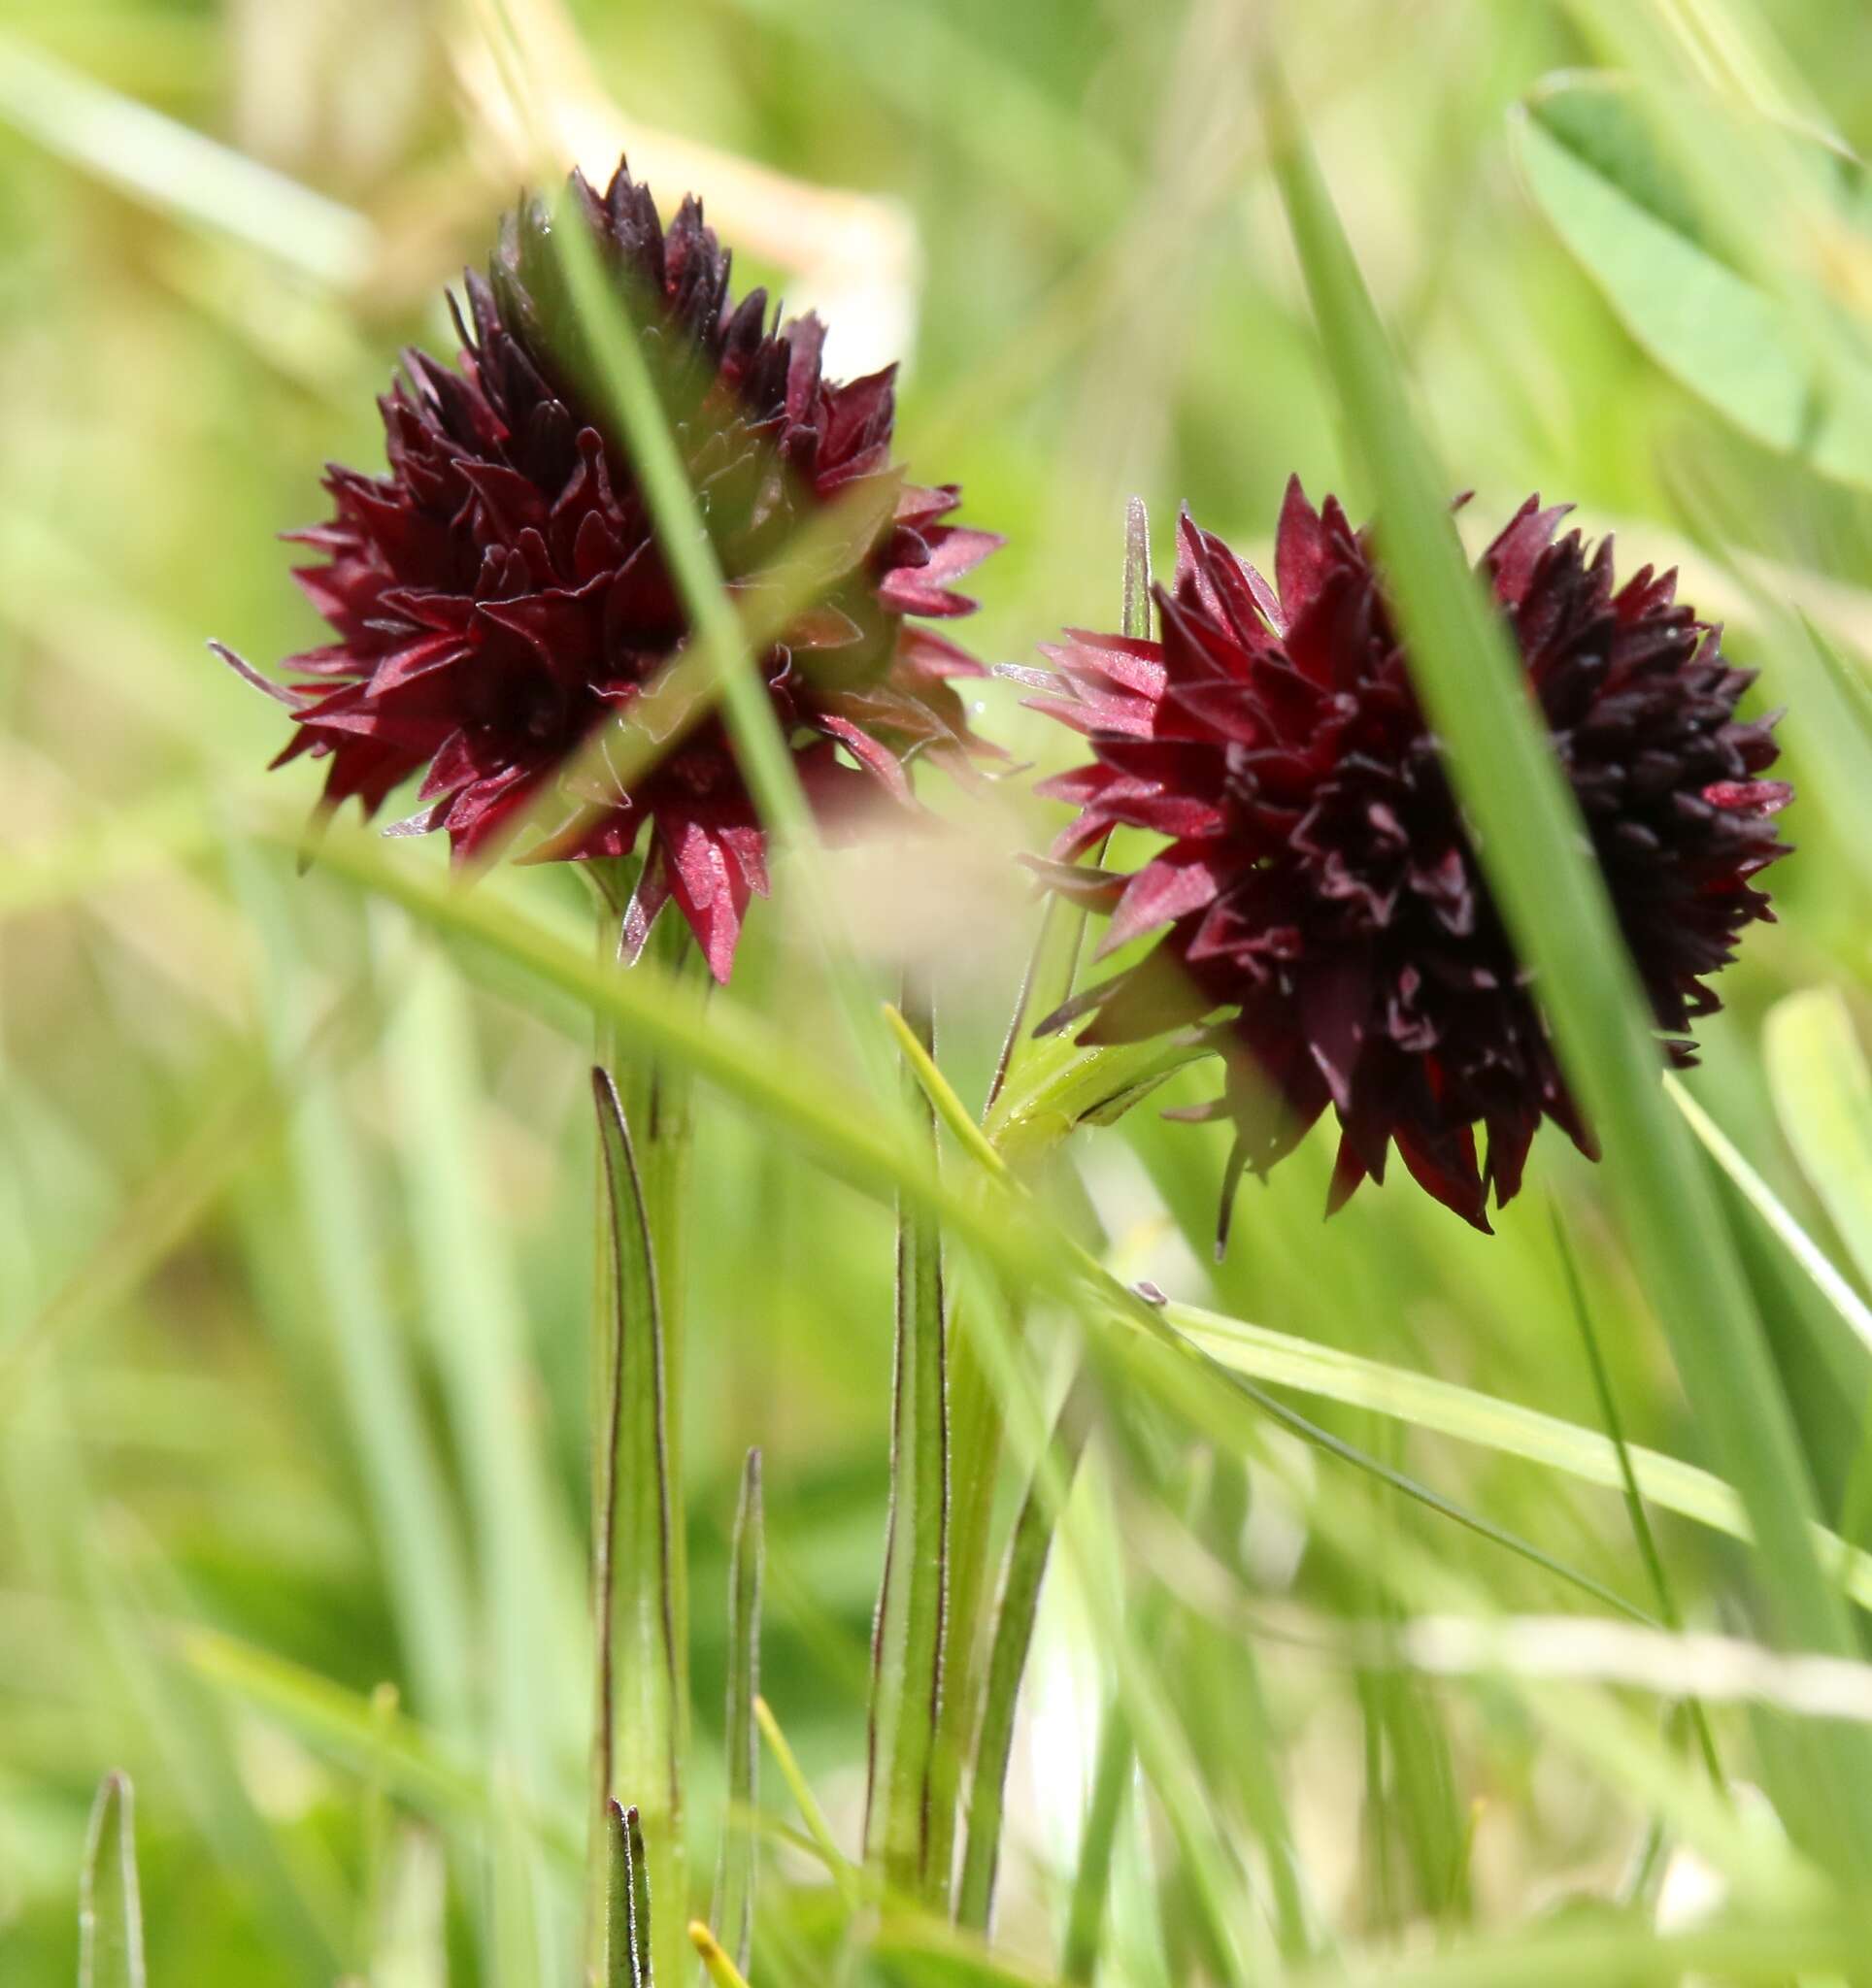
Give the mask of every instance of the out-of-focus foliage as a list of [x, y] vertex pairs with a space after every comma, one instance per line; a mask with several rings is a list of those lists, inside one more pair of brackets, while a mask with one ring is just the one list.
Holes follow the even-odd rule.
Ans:
[[[278, 820], [311, 803], [303, 767], [263, 780], [282, 716], [205, 652], [214, 634], [264, 663], [317, 639], [273, 535], [320, 514], [325, 459], [379, 459], [374, 397], [406, 341], [451, 351], [442, 289], [484, 252], [520, 172], [492, 12], [466, 0], [15, 0], [0, 12], [0, 1979], [71, 1980], [93, 1795], [113, 1768], [136, 1785], [144, 1939], [151, 1983], [573, 1979], [589, 1657], [583, 1597], [592, 1169], [588, 1014], [522, 959], [454, 944], [336, 864], [296, 877]], [[1855, 1], [704, 0], [511, 8], [557, 128], [599, 170], [622, 134], [667, 209], [692, 183], [737, 248], [791, 303], [824, 300], [837, 364], [856, 371], [907, 346], [897, 451], [1010, 545], [980, 575], [976, 651], [1026, 661], [1060, 624], [1119, 618], [1123, 501], [1143, 495], [1160, 559], [1177, 502], [1253, 553], [1294, 469], [1362, 515], [1372, 494], [1348, 445], [1265, 155], [1259, 35], [1281, 61], [1442, 461], [1484, 519], [1534, 490], [1618, 529], [1621, 565], [1681, 562], [1686, 591], [1788, 708], [1797, 855], [1771, 874], [1781, 922], [1750, 936], [1689, 1089], [1844, 1284], [1863, 1296], [1863, 1064], [1872, 979], [1872, 498], [1709, 406], [1694, 358], [1662, 364], [1554, 184], [1529, 188], [1515, 108], [1576, 66], [1633, 67], [1742, 122], [1793, 118], [1861, 155], [1872, 146], [1872, 41]], [[1744, 1819], [1708, 1801], [1668, 1697], [1617, 1698], [1512, 1652], [1461, 1662], [1447, 1618], [1597, 1608], [1542, 1566], [1274, 1430], [1241, 1400], [1173, 1405], [1163, 1375], [1111, 1371], [1044, 1596], [1013, 1755], [996, 1938], [1010, 1967], [1085, 1951], [1080, 1834], [1098, 1767], [1111, 1863], [1099, 1963], [1108, 1980], [1273, 1977], [1283, 1958], [1504, 1942], [1501, 1979], [1574, 1981], [1631, 1958], [1694, 1890], [1691, 1840], [1781, 1942], [1724, 1951], [1758, 1978], [1822, 1952], [1832, 1906], [1813, 1904]], [[1553, 1206], [1632, 1443], [1711, 1468], [1603, 1182], [1550, 1135], [1526, 1191], [1485, 1240], [1394, 1184], [1366, 1190], [1326, 1229], [1329, 1139], [1244, 1193], [1231, 1253], [1208, 1261], [1225, 1134], [1162, 1123], [1202, 1080], [1184, 1076], [1115, 1130], [1080, 1135], [1077, 1223], [1127, 1281], [1377, 1365], [1287, 1395], [1334, 1434], [1654, 1612], [1613, 1453], [1558, 1469], [1525, 1430], [1402, 1390], [1383, 1397], [1383, 1367], [1602, 1428]], [[744, 1456], [758, 1445], [765, 1506], [761, 1689], [845, 1854], [856, 1857], [872, 1614], [884, 1540], [892, 1349], [889, 1212], [804, 1159], [788, 1125], [700, 1088], [684, 1395], [697, 1757], [689, 1829], [697, 1910], [714, 1867], [727, 1783], [728, 1560]], [[838, 856], [883, 999], [905, 954], [935, 963], [942, 1065], [972, 1109], [983, 1100], [1036, 917], [1011, 853], [1045, 842], [1024, 774], [970, 806], [929, 788], [959, 831], [916, 869]], [[1872, 1542], [1861, 1342], [1749, 1202], [1721, 1188], [1820, 1508], [1849, 1539]], [[816, 1861], [785, 1773], [762, 1771], [754, 1988], [818, 1980], [836, 1963], [849, 1873]], [[1732, 282], [1803, 287], [1788, 308], [1863, 336], [1862, 234], [1805, 238], [1795, 190], [1764, 184], [1768, 233], [1706, 245]], [[798, 1045], [798, 1076], [842, 1096], [856, 1063], [819, 998], [808, 946], [758, 907], [730, 996]], [[1747, 1550], [1657, 1496], [1651, 1518], [1676, 1611], [1692, 1630], [1747, 1631]], [[1694, 1677], [1729, 1777], [1767, 1783], [1774, 1721], [1741, 1711], [1714, 1655]], [[1107, 1600], [1127, 1623], [1133, 1706], [1188, 1778], [1122, 1782]], [[1057, 765], [1064, 742], [993, 682], [974, 691], [1016, 759]], [[533, 872], [486, 889], [585, 943], [576, 884]], [[915, 1928], [891, 1930], [878, 1964], [906, 1981], [965, 1966]], [[1664, 114], [1653, 138], [1693, 189], [1711, 162]], [[1179, 1813], [1214, 1824], [1216, 1870], [1173, 1827]], [[1204, 1898], [1245, 1902], [1217, 1951]], [[396, 860], [427, 880], [441, 857], [415, 844]], [[979, 1265], [959, 1271], [963, 1302], [988, 1304]]]

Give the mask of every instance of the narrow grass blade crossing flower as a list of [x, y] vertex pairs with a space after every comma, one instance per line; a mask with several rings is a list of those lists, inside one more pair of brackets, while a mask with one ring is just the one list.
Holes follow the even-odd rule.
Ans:
[[[1813, 1491], [1788, 1407], [1723, 1226], [1722, 1212], [1681, 1122], [1662, 1097], [1656, 1046], [1601, 883], [1579, 849], [1579, 827], [1447, 519], [1448, 493], [1419, 439], [1395, 361], [1292, 105], [1270, 68], [1263, 101], [1280, 182], [1332, 378], [1378, 498], [1379, 527], [1425, 702], [1447, 746], [1456, 786], [1475, 820], [1484, 862], [1521, 955], [1532, 965], [1567, 1076], [1602, 1145], [1633, 1255], [1699, 1422], [1745, 1501], [1759, 1549], [1756, 1570], [1778, 1638], [1822, 1653], [1846, 1654], [1855, 1646], [1845, 1611], [1813, 1548]], [[1860, 1735], [1799, 1733], [1802, 1772], [1777, 1777], [1774, 1792], [1790, 1824], [1844, 1880], [1872, 1874], [1872, 1752]]]

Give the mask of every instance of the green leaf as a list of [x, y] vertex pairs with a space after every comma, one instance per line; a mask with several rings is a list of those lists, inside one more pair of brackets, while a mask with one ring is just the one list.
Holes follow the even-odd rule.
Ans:
[[728, 1809], [719, 1857], [711, 1920], [731, 1942], [734, 1966], [745, 1975], [751, 1963], [756, 1873], [754, 1830], [759, 1742], [753, 1708], [758, 1687], [763, 1529], [760, 1452], [756, 1447], [746, 1458], [732, 1541], [729, 1585], [729, 1669], [726, 1707], [726, 1747], [728, 1770]]
[[[1560, 78], [1540, 88], [1519, 107], [1511, 127], [1515, 154], [1536, 203], [1639, 342], [1656, 361], [1748, 435], [1835, 479], [1872, 488], [1872, 352], [1848, 323], [1818, 299], [1813, 304], [1836, 330], [1820, 355], [1807, 317], [1726, 261], [1691, 189], [1659, 146], [1639, 94], [1614, 80]], [[1830, 197], [1842, 227], [1865, 231], [1864, 171], [1854, 161], [1814, 141], [1764, 127], [1750, 133], [1755, 142], [1788, 148], [1819, 197]]]
[[79, 1988], [145, 1988], [146, 1974], [141, 1908], [135, 1847], [133, 1788], [127, 1774], [112, 1772], [102, 1782], [90, 1815], [81, 1883]]
[[[1465, 561], [1448, 515], [1449, 486], [1419, 437], [1401, 374], [1291, 104], [1270, 79], [1267, 104], [1277, 171], [1333, 381], [1378, 496], [1377, 529], [1421, 694], [1445, 745], [1454, 784], [1475, 824], [1483, 862], [1521, 956], [1529, 964], [1571, 1087], [1604, 1146], [1607, 1184], [1648, 1297], [1664, 1326], [1693, 1412], [1745, 1501], [1759, 1552], [1755, 1564], [1776, 1635], [1789, 1644], [1843, 1655], [1856, 1647], [1849, 1619], [1814, 1550], [1812, 1479], [1713, 1185], [1684, 1125], [1663, 1098], [1654, 1023], [1571, 800], [1496, 617]], [[1774, 1776], [1772, 1792], [1790, 1827], [1846, 1880], [1872, 1872], [1872, 1745], [1863, 1735], [1802, 1734], [1802, 1771]]]
[[1872, 1283], [1872, 1075], [1844, 1000], [1835, 989], [1816, 988], [1787, 997], [1771, 1011], [1764, 1028], [1764, 1047], [1769, 1081], [1782, 1128], [1863, 1280]]
[[[663, 1335], [657, 1277], [636, 1159], [615, 1085], [607, 1072], [594, 1067], [591, 1074], [609, 1224], [600, 1300], [609, 1327], [597, 1462], [600, 1479], [593, 1548], [594, 1617], [598, 1628], [592, 1786], [600, 1809], [593, 1850], [608, 1842], [610, 1797], [615, 1786], [643, 1817], [658, 1892], [677, 1915], [683, 1901], [682, 1787], [678, 1726], [680, 1679], [687, 1659], [678, 1640], [670, 1579], [675, 1489], [670, 1480]], [[671, 1970], [680, 1945], [658, 1958]]]
[[[940, 1223], [905, 1197], [899, 1200], [896, 1269], [896, 1322], [892, 1396], [890, 1507], [873, 1649], [869, 1775], [865, 1830], [866, 1853], [889, 1888], [941, 1906], [949, 1891], [949, 1860], [932, 1852], [951, 1840], [951, 1825], [934, 1827], [936, 1813], [953, 1814], [954, 1774], [947, 1750], [938, 1747], [938, 1720], [942, 1702], [948, 1587], [949, 1445], [945, 1295]], [[933, 1060], [934, 1025], [928, 1004], [906, 993], [903, 1017], [924, 1057]], [[936, 1111], [919, 1087], [920, 1110], [933, 1152], [936, 1134]]]

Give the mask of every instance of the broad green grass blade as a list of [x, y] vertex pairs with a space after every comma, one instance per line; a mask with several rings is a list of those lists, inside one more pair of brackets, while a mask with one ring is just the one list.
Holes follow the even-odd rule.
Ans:
[[1804, 631], [1846, 706], [1856, 732], [1855, 743], [1861, 751], [1872, 749], [1872, 675], [1862, 659], [1849, 659], [1811, 617], [1803, 613], [1801, 618]]
[[113, 1772], [102, 1782], [90, 1817], [81, 1882], [79, 1988], [146, 1988], [147, 1979], [134, 1826], [134, 1794], [128, 1775]]
[[[947, 1903], [953, 1822], [955, 1781], [953, 1760], [940, 1757], [938, 1723], [943, 1695], [948, 1583], [950, 1464], [945, 1284], [941, 1227], [905, 1198], [898, 1208], [895, 1344], [892, 1385], [890, 1507], [874, 1639], [865, 1836], [867, 1855], [887, 1887], [941, 1909]], [[934, 1058], [934, 1020], [928, 1002], [908, 992], [903, 1006], [908, 1026], [926, 1057]], [[936, 1110], [925, 1099], [920, 1107], [932, 1154], [936, 1136]]]
[[[599, 1435], [610, 1472], [593, 1559], [598, 1620], [614, 1624], [609, 1637], [600, 1631], [599, 1694], [611, 1671], [609, 1703], [600, 1705], [594, 1740], [593, 1793], [608, 1805], [614, 1785], [620, 1793], [652, 1847], [642, 1878], [665, 1901], [665, 1920], [677, 1919], [685, 1894], [682, 1766], [678, 1729], [679, 1676], [686, 1674], [686, 1650], [678, 1645], [670, 1586], [670, 1558], [677, 1488], [669, 1481], [664, 1356], [657, 1276], [632, 1144], [614, 1084], [605, 1071], [593, 1069], [592, 1079], [610, 1220], [609, 1259], [601, 1302], [610, 1313], [609, 1384]], [[680, 1918], [673, 1936], [662, 1930], [655, 1958], [665, 1980], [674, 1979], [682, 1951]]]
[[[1572, 1085], [1604, 1146], [1607, 1180], [1650, 1301], [1663, 1323], [1693, 1411], [1747, 1505], [1759, 1552], [1755, 1567], [1780, 1638], [1837, 1655], [1854, 1647], [1848, 1617], [1813, 1547], [1813, 1485], [1711, 1184], [1660, 1087], [1658, 1047], [1601, 879], [1581, 851], [1579, 822], [1502, 638], [1448, 520], [1448, 490], [1419, 438], [1396, 362], [1289, 101], [1273, 85], [1267, 102], [1281, 185], [1335, 385], [1379, 500], [1380, 534], [1421, 691], [1448, 747], [1454, 783], [1472, 814], [1487, 870], [1519, 948], [1531, 965]], [[1810, 1773], [1774, 1789], [1784, 1810], [1842, 1876], [1872, 1873], [1872, 1750], [1860, 1734], [1808, 1735]]]
[[[1651, 355], [1749, 436], [1837, 479], [1872, 488], [1872, 351], [1861, 352], [1859, 367], [1824, 380], [1787, 304], [1737, 272], [1711, 242], [1692, 193], [1663, 155], [1642, 104], [1631, 87], [1610, 80], [1567, 78], [1543, 86], [1519, 110], [1512, 126], [1515, 152], [1528, 185], [1545, 215]], [[1813, 140], [1804, 140], [1816, 191], [1830, 186], [1842, 196], [1842, 222], [1861, 230], [1868, 222], [1860, 202], [1845, 208], [1852, 182], [1845, 159]]]
[[1872, 1285], [1872, 1076], [1847, 1006], [1835, 989], [1813, 989], [1785, 998], [1769, 1014], [1764, 1030], [1764, 1049], [1770, 1084], [1783, 1130], [1864, 1282]]
[[746, 1458], [732, 1541], [729, 1601], [729, 1672], [726, 1711], [727, 1789], [728, 1809], [723, 1828], [710, 1921], [730, 1943], [735, 1966], [745, 1974], [751, 1962], [756, 1890], [756, 1815], [759, 1740], [753, 1708], [759, 1686], [760, 1615], [763, 1535], [760, 1451], [752, 1448]]

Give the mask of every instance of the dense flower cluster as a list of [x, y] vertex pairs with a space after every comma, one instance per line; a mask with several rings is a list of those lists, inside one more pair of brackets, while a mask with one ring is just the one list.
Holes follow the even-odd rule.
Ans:
[[[1057, 673], [1040, 706], [1087, 735], [1095, 758], [1043, 787], [1080, 810], [1045, 869], [1051, 882], [1112, 914], [1105, 950], [1167, 927], [1141, 963], [1091, 988], [1053, 1021], [1092, 1014], [1082, 1040], [1129, 1041], [1197, 1024], [1226, 1060], [1226, 1092], [1205, 1114], [1231, 1118], [1237, 1131], [1222, 1216], [1244, 1167], [1262, 1174], [1331, 1106], [1341, 1131], [1329, 1212], [1367, 1176], [1382, 1178], [1390, 1145], [1428, 1192], [1483, 1230], [1489, 1189], [1501, 1205], [1518, 1190], [1531, 1138], [1545, 1114], [1592, 1151], [1502, 925], [1412, 682], [1371, 547], [1331, 498], [1317, 512], [1294, 480], [1279, 522], [1275, 588], [1185, 514], [1174, 588], [1157, 590], [1160, 643], [1074, 632], [1049, 655]], [[1586, 822], [1631, 954], [1675, 1060], [1690, 1060], [1689, 1024], [1719, 1005], [1704, 978], [1729, 961], [1742, 928], [1772, 913], [1752, 878], [1785, 851], [1771, 818], [1790, 790], [1759, 777], [1777, 756], [1769, 725], [1736, 716], [1750, 675], [1727, 665], [1717, 633], [1675, 600], [1674, 576], [1645, 569], [1617, 586], [1609, 539], [1589, 551], [1577, 531], [1555, 537], [1564, 511], [1527, 501], [1480, 562]], [[1129, 876], [1067, 865], [1120, 825], [1158, 833], [1169, 845]]]
[[[485, 281], [470, 273], [455, 370], [417, 350], [382, 405], [388, 474], [330, 469], [331, 521], [296, 536], [320, 556], [296, 576], [336, 640], [287, 661], [296, 736], [281, 757], [326, 757], [325, 807], [357, 797], [368, 813], [418, 772], [422, 810], [402, 831], [446, 830], [460, 858], [497, 847], [523, 821], [544, 834], [525, 852], [538, 859], [645, 854], [640, 915], [674, 897], [718, 977], [726, 979], [751, 894], [766, 891], [767, 838], [719, 716], [680, 731], [627, 782], [596, 741], [684, 646], [689, 625], [622, 439], [606, 414], [586, 334], [570, 308], [551, 215], [534, 202], [507, 218]], [[839, 385], [823, 377], [817, 318], [771, 323], [764, 292], [731, 301], [729, 260], [690, 199], [665, 231], [649, 193], [620, 166], [603, 196], [575, 175], [572, 204], [632, 320], [729, 588], [756, 595], [805, 523], [839, 506], [830, 585], [787, 619], [761, 661], [770, 695], [814, 805], [831, 811], [854, 788], [909, 799], [905, 764], [920, 753], [957, 767], [989, 748], [972, 735], [950, 679], [981, 673], [962, 650], [908, 617], [955, 617], [975, 605], [951, 587], [999, 541], [946, 522], [959, 492], [910, 485], [891, 462], [893, 369]]]

